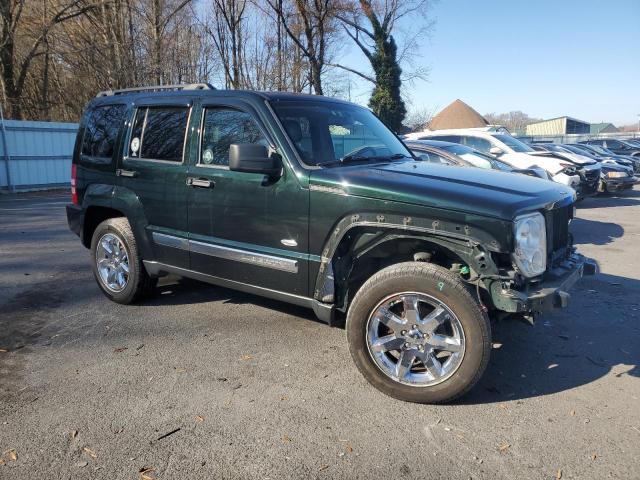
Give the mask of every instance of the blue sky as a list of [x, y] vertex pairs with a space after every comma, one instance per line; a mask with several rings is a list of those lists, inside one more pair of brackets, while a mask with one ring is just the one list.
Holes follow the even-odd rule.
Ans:
[[[534, 117], [549, 118], [566, 115], [591, 122], [609, 121], [619, 125], [637, 123], [640, 112], [640, 0], [560, 0], [512, 1], [490, 0], [440, 0], [432, 6], [430, 15], [436, 22], [430, 39], [425, 39], [416, 53], [431, 70], [428, 80], [416, 82], [405, 90], [405, 97], [411, 101], [409, 108], [443, 108], [458, 97], [483, 114], [521, 110]], [[366, 64], [357, 50], [350, 46], [341, 51], [340, 59], [346, 63], [366, 70]], [[352, 75], [352, 100], [366, 104], [370, 87]]]

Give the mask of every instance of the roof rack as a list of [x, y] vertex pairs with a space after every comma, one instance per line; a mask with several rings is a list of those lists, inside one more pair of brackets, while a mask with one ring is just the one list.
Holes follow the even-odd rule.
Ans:
[[101, 97], [119, 95], [131, 93], [144, 92], [170, 91], [189, 90], [217, 90], [210, 83], [193, 83], [191, 84], [182, 84], [166, 85], [150, 86], [127, 88], [123, 89], [109, 90], [99, 92], [95, 97]]

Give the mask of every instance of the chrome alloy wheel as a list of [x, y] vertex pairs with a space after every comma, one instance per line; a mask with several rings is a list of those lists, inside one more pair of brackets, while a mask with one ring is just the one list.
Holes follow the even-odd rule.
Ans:
[[96, 249], [96, 263], [98, 272], [103, 285], [109, 290], [116, 293], [124, 290], [127, 285], [129, 278], [129, 258], [125, 247], [122, 241], [115, 235], [111, 233], [107, 233], [99, 239]]
[[430, 295], [414, 292], [405, 292], [390, 296], [381, 301], [373, 310], [367, 322], [366, 339], [369, 353], [380, 370], [395, 381], [408, 385], [424, 387], [439, 384], [454, 374], [461, 364], [465, 350], [465, 339], [462, 326], [456, 315], [443, 303]]

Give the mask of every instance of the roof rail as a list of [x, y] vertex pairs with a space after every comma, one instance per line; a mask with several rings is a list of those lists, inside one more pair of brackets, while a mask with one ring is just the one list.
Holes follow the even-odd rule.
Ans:
[[150, 86], [127, 88], [123, 89], [109, 90], [99, 92], [95, 97], [101, 97], [119, 95], [131, 93], [144, 92], [170, 91], [189, 90], [217, 90], [210, 83], [193, 83], [191, 84], [182, 84], [166, 85]]

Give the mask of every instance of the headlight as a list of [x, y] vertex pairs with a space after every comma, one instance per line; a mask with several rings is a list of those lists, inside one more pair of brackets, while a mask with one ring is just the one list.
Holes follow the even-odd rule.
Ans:
[[513, 255], [513, 259], [520, 272], [527, 277], [533, 277], [542, 274], [546, 269], [546, 229], [544, 217], [539, 213], [533, 213], [517, 217], [514, 221], [514, 228], [515, 250]]
[[607, 172], [606, 175], [607, 178], [620, 178], [627, 177], [627, 173], [625, 172]]

